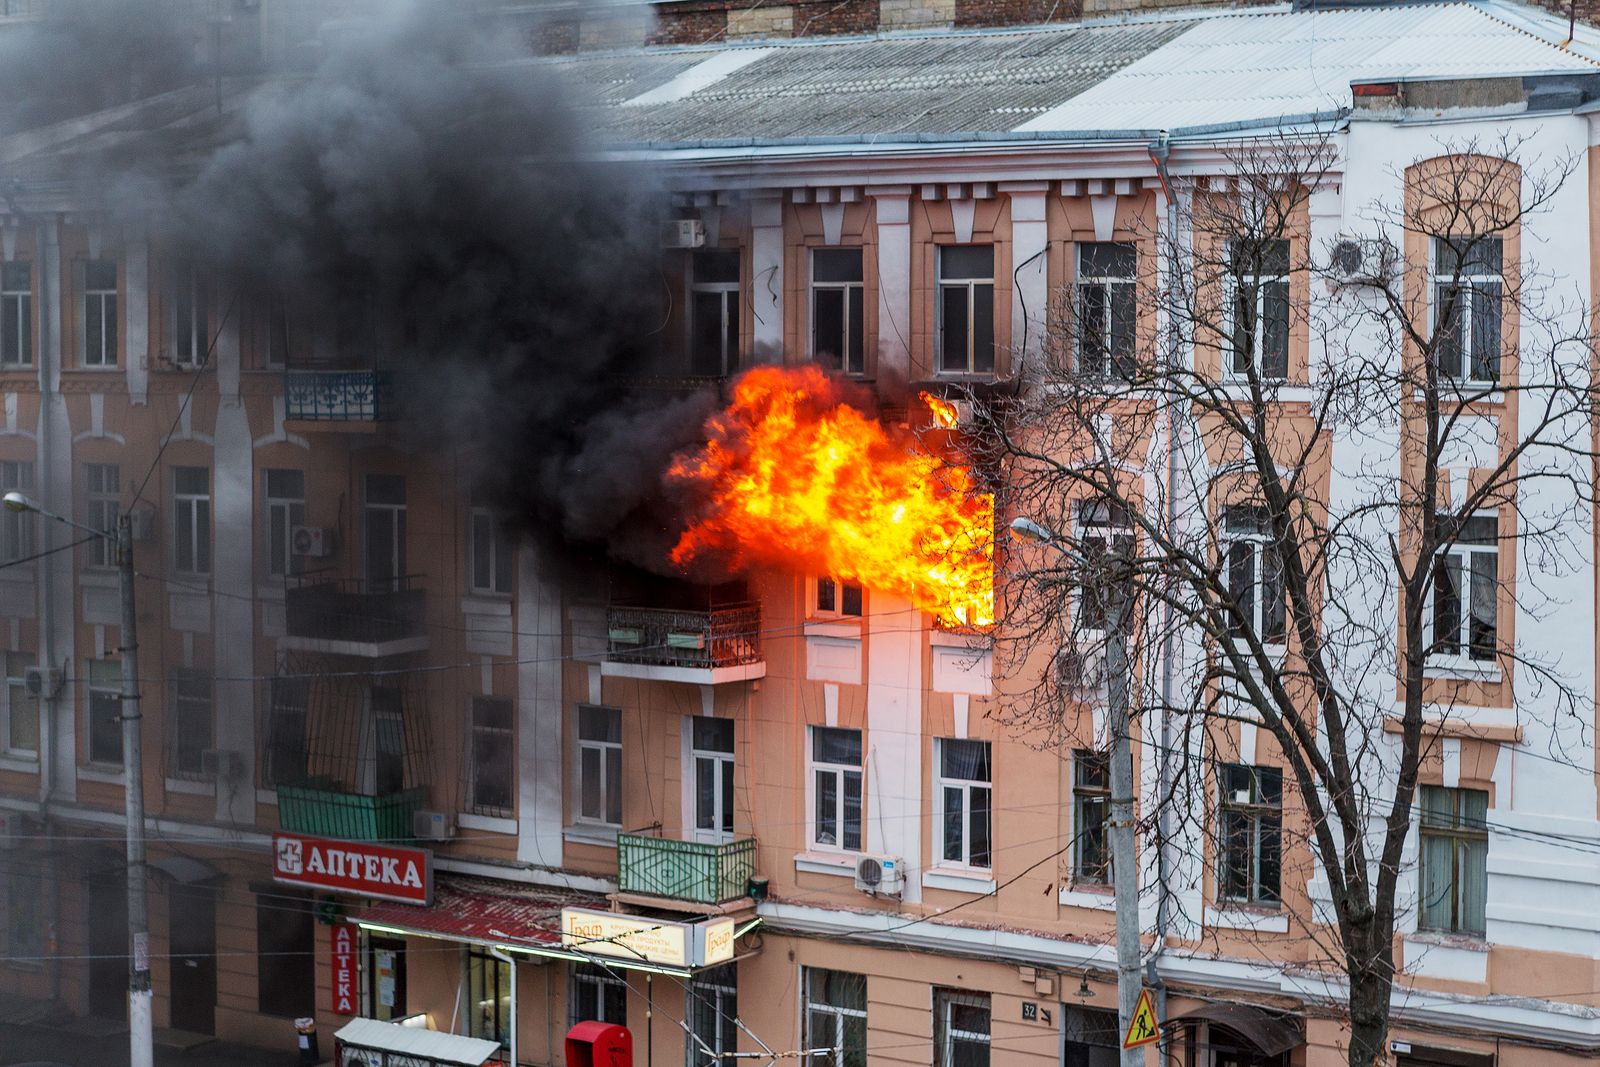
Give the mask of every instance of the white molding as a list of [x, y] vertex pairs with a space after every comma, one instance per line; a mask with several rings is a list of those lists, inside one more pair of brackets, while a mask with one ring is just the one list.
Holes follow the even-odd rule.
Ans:
[[1105, 911], [1115, 911], [1115, 895], [1109, 885], [1104, 892], [1100, 891], [1063, 887], [1058, 892], [1058, 902], [1059, 906], [1079, 907]]
[[853, 879], [855, 872], [858, 853], [832, 853], [811, 851], [794, 854], [794, 866], [797, 873], [806, 873]]
[[1224, 905], [1220, 907], [1207, 906], [1204, 910], [1203, 922], [1207, 928], [1216, 929], [1246, 930], [1262, 933], [1288, 933], [1288, 914], [1281, 911], [1270, 912], [1246, 907]]
[[167, 777], [164, 781], [164, 787], [167, 793], [202, 796], [216, 796], [215, 782], [206, 782]]
[[994, 895], [997, 890], [997, 883], [992, 877], [983, 875], [973, 870], [953, 868], [930, 868], [922, 872], [922, 884], [924, 888], [953, 891], [978, 895]]
[[457, 827], [464, 829], [469, 829], [502, 834], [514, 835], [519, 832], [519, 825], [516, 818], [484, 816], [471, 813], [457, 812]]
[[562, 834], [564, 840], [602, 847], [616, 848], [617, 838], [621, 832], [620, 828], [578, 823], [563, 827]]
[[79, 766], [77, 770], [77, 777], [83, 781], [120, 786], [125, 785], [125, 772], [120, 769], [115, 770], [105, 769], [89, 766]]

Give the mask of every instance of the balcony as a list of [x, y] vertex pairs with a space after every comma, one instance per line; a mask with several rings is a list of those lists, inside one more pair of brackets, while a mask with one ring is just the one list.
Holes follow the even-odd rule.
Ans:
[[426, 626], [426, 593], [415, 575], [373, 585], [359, 580], [307, 575], [289, 579], [285, 600], [286, 634], [279, 646], [285, 649], [357, 656], [372, 658], [424, 651], [430, 646]]
[[607, 655], [601, 671], [605, 675], [697, 684], [715, 684], [761, 678], [767, 673], [760, 646], [760, 605], [747, 603], [705, 611], [613, 606], [607, 610]]
[[392, 374], [374, 370], [325, 370], [291, 369], [285, 372], [285, 421], [320, 424], [310, 428], [376, 430], [375, 423], [392, 418], [395, 410]]
[[280, 830], [314, 836], [377, 842], [407, 841], [413, 838], [412, 815], [425, 804], [426, 789], [418, 787], [387, 795], [368, 795], [348, 792], [331, 786], [310, 783], [299, 785], [278, 785], [277, 796]]
[[707, 843], [666, 838], [652, 832], [619, 834], [617, 839], [619, 867], [618, 886], [620, 893], [713, 907], [748, 897], [750, 879], [756, 874], [756, 840], [750, 837], [719, 843]]

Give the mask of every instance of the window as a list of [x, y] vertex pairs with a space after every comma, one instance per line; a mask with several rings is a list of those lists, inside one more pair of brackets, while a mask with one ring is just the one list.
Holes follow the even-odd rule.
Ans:
[[1466, 236], [1434, 239], [1432, 249], [1433, 270], [1432, 291], [1435, 335], [1433, 353], [1438, 376], [1445, 379], [1491, 384], [1498, 380], [1501, 342], [1503, 245], [1499, 237]]
[[[117, 464], [84, 464], [85, 508], [85, 523], [92, 528], [115, 535], [120, 508], [120, 470]], [[86, 547], [91, 567], [108, 568], [116, 565], [114, 544], [104, 538], [93, 538]]]
[[26, 687], [26, 671], [34, 665], [32, 654], [12, 651], [4, 653], [6, 671], [4, 697], [5, 731], [3, 740], [5, 749], [9, 753], [36, 757], [38, 752], [40, 719], [37, 699], [29, 694]]
[[823, 616], [860, 618], [863, 614], [863, 591], [861, 585], [830, 577], [818, 577], [815, 582], [814, 616]]
[[208, 316], [208, 292], [202, 275], [191, 267], [178, 272], [178, 278], [173, 287], [173, 335], [171, 357], [174, 364], [187, 367], [202, 366], [208, 361], [210, 344]]
[[88, 759], [92, 763], [121, 767], [123, 760], [122, 729], [122, 684], [120, 659], [88, 660], [89, 710], [88, 733]]
[[862, 797], [863, 793], [863, 752], [862, 735], [859, 730], [811, 726], [811, 772], [813, 787], [813, 819], [811, 845], [827, 849], [838, 849], [854, 852], [863, 849]]
[[804, 1025], [803, 1044], [807, 1050], [826, 1048], [837, 1050], [832, 1055], [810, 1057], [816, 1067], [866, 1067], [867, 1019], [866, 976], [810, 967], [805, 967], [802, 972]]
[[940, 354], [939, 371], [943, 373], [992, 373], [995, 365], [994, 324], [994, 247], [990, 245], [944, 246], [938, 249], [938, 350]]
[[1485, 906], [1487, 891], [1487, 793], [1479, 790], [1423, 786], [1421, 790], [1421, 858], [1418, 929], [1480, 935], [1485, 934]]
[[509, 595], [512, 591], [512, 570], [514, 551], [498, 513], [475, 502], [469, 512], [469, 566], [471, 591], [476, 594]]
[[694, 827], [697, 840], [716, 842], [730, 840], [733, 833], [734, 782], [734, 724], [732, 720], [697, 716], [690, 719]]
[[33, 361], [32, 286], [32, 263], [27, 261], [13, 261], [0, 264], [0, 367], [30, 367]]
[[213, 747], [212, 680], [208, 674], [186, 669], [174, 669], [169, 676], [171, 715], [169, 722], [169, 752], [168, 773], [170, 777], [202, 781], [202, 752]]
[[303, 565], [303, 558], [293, 551], [293, 527], [305, 525], [305, 493], [303, 472], [295, 469], [266, 469], [263, 473], [265, 501], [264, 506], [267, 526], [266, 537], [269, 576], [278, 577], [299, 573]]
[[371, 1009], [370, 1017], [382, 1021], [397, 1021], [407, 1016], [406, 977], [406, 943], [403, 939], [382, 937], [371, 933], [368, 940], [368, 958], [366, 966], [367, 992]]
[[476, 814], [491, 816], [509, 816], [513, 808], [513, 770], [515, 750], [513, 732], [513, 703], [509, 700], [474, 696], [471, 703], [470, 745], [471, 763], [468, 769], [468, 810]]
[[1289, 328], [1289, 242], [1281, 239], [1240, 239], [1229, 242], [1228, 259], [1230, 326], [1230, 353], [1228, 371], [1233, 377], [1246, 378], [1253, 372], [1263, 379], [1282, 379], [1287, 377]]
[[694, 375], [718, 377], [731, 373], [738, 364], [740, 329], [740, 253], [738, 249], [701, 249], [694, 253], [691, 264], [692, 275], [690, 314], [690, 372]]
[[1073, 1006], [1064, 1008], [1064, 1067], [1119, 1067], [1122, 1036], [1116, 1011], [1087, 1009]]
[[991, 866], [991, 767], [990, 744], [986, 741], [939, 739], [939, 799], [942, 834], [941, 858], [946, 862], [975, 867], [987, 868]]
[[173, 472], [174, 502], [174, 564], [178, 572], [195, 575], [209, 575], [211, 563], [211, 507], [208, 469], [197, 467], [174, 467]]
[[398, 591], [404, 588], [407, 563], [406, 484], [403, 475], [369, 474], [363, 478], [364, 496], [364, 556], [367, 591], [371, 593]]
[[1280, 903], [1280, 868], [1282, 813], [1282, 772], [1278, 768], [1225, 764], [1220, 769], [1221, 796], [1219, 806], [1218, 897], [1224, 900], [1273, 905]]
[[621, 715], [620, 709], [579, 704], [578, 740], [578, 821], [620, 828], [622, 820]]
[[[1126, 506], [1114, 500], [1080, 501], [1077, 509], [1080, 540], [1085, 558], [1094, 565], [1080, 592], [1078, 626], [1084, 630], [1107, 631], [1130, 593], [1127, 578], [1118, 581], [1110, 571], [1111, 560], [1131, 560], [1134, 552], [1133, 522]], [[1122, 630], [1131, 630], [1133, 620], [1130, 613], [1122, 618]]]
[[114, 368], [118, 361], [117, 264], [110, 260], [88, 260], [83, 263], [83, 336], [82, 367]]
[[1239, 611], [1239, 617], [1229, 617], [1229, 633], [1240, 636], [1251, 630], [1266, 644], [1283, 644], [1286, 638], [1285, 594], [1281, 567], [1273, 547], [1270, 520], [1265, 508], [1251, 505], [1234, 505], [1223, 508], [1222, 536], [1224, 545], [1225, 584]]
[[45, 897], [34, 863], [12, 864], [6, 875], [6, 934], [5, 949], [14, 966], [33, 968], [42, 966], [44, 957], [51, 954], [46, 940]]
[[[1498, 519], [1493, 516], [1473, 516], [1462, 521], [1455, 542], [1439, 552], [1435, 560], [1430, 618], [1432, 655], [1458, 657], [1464, 654], [1473, 661], [1492, 661], [1496, 656], [1498, 576]], [[1455, 520], [1449, 516], [1439, 516], [1439, 523], [1447, 529]]]
[[405, 699], [401, 689], [384, 686], [372, 686], [369, 692], [374, 746], [372, 790], [376, 796], [394, 796], [404, 791], [407, 779], [407, 761]]
[[257, 894], [256, 916], [257, 940], [258, 1011], [263, 1015], [291, 1018], [315, 1015], [317, 988], [315, 903], [311, 897], [288, 890]]
[[687, 1042], [689, 1067], [717, 1067], [730, 1061], [723, 1058], [723, 1054], [736, 1052], [738, 1043], [737, 966], [730, 963], [701, 972], [689, 983], [687, 1015], [693, 1037]]
[[308, 731], [309, 677], [274, 677], [271, 682], [270, 703], [265, 766], [263, 770], [263, 784], [268, 787], [297, 784], [305, 781], [308, 775], [309, 736]]
[[854, 375], [865, 374], [864, 353], [864, 307], [863, 250], [859, 248], [819, 248], [812, 251], [811, 309], [813, 357], [836, 371]]
[[987, 1067], [990, 1061], [990, 999], [988, 995], [936, 988], [934, 992], [936, 1067]]
[[610, 970], [596, 964], [575, 963], [570, 966], [571, 984], [569, 994], [569, 1026], [584, 1021], [597, 1021], [627, 1026], [627, 989], [625, 981]]
[[1093, 377], [1115, 376], [1128, 380], [1134, 373], [1137, 317], [1136, 288], [1137, 246], [1131, 243], [1089, 243], [1079, 243], [1075, 295], [1077, 326], [1077, 369], [1080, 374]]
[[1077, 749], [1073, 754], [1073, 866], [1074, 882], [1105, 885], [1111, 883], [1111, 855], [1107, 838], [1110, 797], [1109, 757], [1106, 753]]
[[511, 965], [476, 947], [469, 949], [467, 954], [468, 988], [468, 1011], [467, 1028], [469, 1036], [498, 1042], [504, 1047], [509, 1047], [510, 1028], [513, 1023], [511, 1012]]
[[[20, 560], [35, 554], [35, 522], [33, 513], [0, 508], [0, 557], [7, 561]], [[0, 461], [0, 494], [15, 491], [30, 495], [34, 487], [34, 464], [27, 461]]]

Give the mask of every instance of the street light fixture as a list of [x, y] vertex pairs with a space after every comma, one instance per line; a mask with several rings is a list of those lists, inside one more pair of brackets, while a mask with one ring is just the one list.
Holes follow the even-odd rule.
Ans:
[[145, 822], [143, 788], [141, 719], [138, 671], [131, 516], [126, 511], [118, 515], [115, 533], [100, 530], [49, 511], [20, 492], [8, 492], [0, 500], [8, 511], [36, 514], [112, 543], [120, 571], [121, 613], [122, 726], [126, 840], [128, 929], [130, 938], [128, 1004], [130, 1043], [130, 1067], [153, 1067], [153, 1028], [144, 830]]

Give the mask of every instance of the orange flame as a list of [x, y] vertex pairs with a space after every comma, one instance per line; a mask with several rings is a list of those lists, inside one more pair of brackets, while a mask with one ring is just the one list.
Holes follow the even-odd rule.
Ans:
[[[680, 565], [705, 556], [722, 557], [737, 566], [762, 565], [813, 571], [905, 597], [947, 625], [986, 626], [993, 623], [993, 497], [978, 490], [971, 472], [928, 453], [907, 429], [887, 427], [848, 402], [843, 387], [814, 366], [794, 368], [764, 367], [750, 371], [737, 382], [729, 407], [707, 421], [707, 444], [674, 460], [670, 474], [675, 481], [694, 488], [705, 502], [702, 514], [684, 531], [671, 556]], [[943, 403], [923, 394], [937, 421]]]
[[934, 426], [941, 429], [955, 429], [959, 422], [959, 411], [955, 404], [936, 397], [924, 391], [919, 393], [919, 399], [923, 401], [929, 409]]

